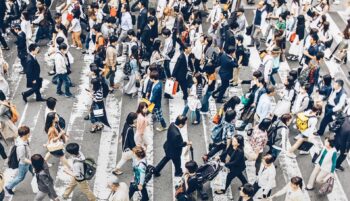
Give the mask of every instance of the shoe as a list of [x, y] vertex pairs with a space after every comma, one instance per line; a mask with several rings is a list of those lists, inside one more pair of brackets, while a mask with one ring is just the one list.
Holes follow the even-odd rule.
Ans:
[[71, 45], [72, 48], [76, 48], [78, 46], [74, 45]]
[[220, 100], [216, 99], [215, 102], [221, 104], [226, 103], [222, 100]]
[[19, 74], [25, 74], [25, 71], [20, 71]]
[[49, 168], [53, 166], [53, 164], [51, 163], [47, 163], [47, 164]]
[[310, 188], [306, 187], [305, 190], [310, 191], [314, 190], [314, 188]]
[[311, 153], [308, 151], [299, 151], [299, 154], [302, 155], [309, 155]]
[[313, 133], [314, 136], [321, 136], [321, 135], [317, 133]]
[[74, 95], [72, 94], [65, 94], [64, 96], [67, 98], [74, 98]]
[[167, 94], [164, 94], [164, 98], [170, 99], [174, 99], [171, 95]]
[[160, 132], [162, 132], [166, 130], [167, 130], [167, 128], [161, 127], [157, 127], [156, 130]]
[[197, 121], [196, 121], [195, 121], [191, 124], [193, 125], [197, 125], [201, 123]]
[[175, 177], [182, 177], [183, 173], [177, 173], [176, 172]]
[[5, 189], [8, 193], [8, 194], [12, 195], [16, 194], [11, 190], [13, 189], [8, 189], [6, 186]]
[[35, 100], [38, 102], [45, 102], [47, 100], [43, 98], [40, 98]]
[[47, 73], [49, 74], [47, 75], [52, 76], [56, 74], [56, 72], [52, 70]]
[[217, 190], [213, 192], [218, 195], [224, 194], [226, 193], [222, 190]]
[[254, 44], [251, 44], [246, 47], [254, 47]]
[[123, 172], [121, 170], [117, 169], [115, 170], [111, 173], [117, 176], [123, 174]]
[[22, 92], [22, 98], [25, 103], [27, 103], [27, 98], [24, 94], [24, 92]]
[[62, 92], [56, 92], [56, 94], [60, 96], [64, 95], [64, 93]]
[[89, 114], [88, 116], [87, 114], [84, 118], [84, 120], [89, 120], [90, 118]]
[[154, 177], [160, 177], [162, 175], [158, 172], [155, 172], [153, 173]]
[[344, 167], [340, 166], [338, 167], [336, 167], [337, 172], [338, 170], [343, 172], [345, 170]]
[[78, 50], [79, 50], [83, 49], [80, 47], [75, 48]]
[[208, 110], [207, 112], [200, 111], [200, 114], [205, 115], [209, 114]]
[[10, 50], [10, 48], [8, 47], [2, 47], [2, 50]]

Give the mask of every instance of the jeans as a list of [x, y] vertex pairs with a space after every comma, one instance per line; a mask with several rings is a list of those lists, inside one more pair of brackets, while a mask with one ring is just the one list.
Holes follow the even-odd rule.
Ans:
[[[199, 109], [194, 110], [196, 111], [191, 111], [191, 113], [194, 112], [196, 117], [196, 120], [199, 124], [200, 120], [200, 114]], [[189, 106], [186, 104], [185, 108], [184, 108], [182, 116], [187, 116], [188, 110], [189, 110]]]
[[6, 187], [7, 189], [11, 189], [11, 190], [21, 182], [24, 180], [27, 173], [29, 171], [34, 175], [32, 167], [30, 164], [23, 164], [19, 163], [18, 172], [15, 178], [10, 182], [8, 184]]
[[332, 110], [333, 108], [334, 107], [327, 104], [325, 108], [325, 114], [322, 120], [321, 121], [319, 129], [317, 132], [317, 134], [321, 136], [323, 135], [328, 124], [332, 121], [332, 117], [334, 113]]
[[114, 87], [114, 86], [115, 82], [114, 84], [115, 74], [116, 70], [112, 70], [112, 67], [110, 67], [110, 70], [106, 78], [110, 81], [109, 82], [110, 87]]
[[58, 74], [58, 80], [57, 89], [57, 93], [62, 93], [62, 92], [61, 88], [63, 83], [64, 83], [65, 89], [65, 94], [67, 95], [71, 95], [71, 93], [69, 89], [70, 87], [70, 80], [67, 73], [63, 74]]
[[[129, 198], [132, 198], [135, 192], [140, 190], [138, 188], [134, 183], [131, 183], [129, 189]], [[142, 196], [141, 201], [148, 201], [149, 199], [147, 190], [146, 185], [143, 185], [143, 187], [141, 191]]]
[[45, 27], [39, 26], [39, 28], [38, 28], [35, 40], [35, 43], [39, 42], [39, 40], [44, 39], [46, 36], [46, 38], [50, 38], [51, 39], [50, 29], [49, 26]]
[[276, 84], [276, 82], [273, 76], [275, 76], [273, 75], [278, 73], [278, 69], [280, 68], [273, 68], [271, 73], [269, 77], [270, 79], [271, 84], [274, 85]]
[[89, 34], [88, 32], [87, 37], [85, 41], [85, 49], [87, 49], [88, 51], [89, 47], [89, 44], [91, 40], [90, 33]]
[[203, 96], [202, 101], [202, 106], [201, 111], [204, 112], [208, 112], [209, 110], [209, 99], [212, 94], [212, 91], [207, 91], [205, 95]]

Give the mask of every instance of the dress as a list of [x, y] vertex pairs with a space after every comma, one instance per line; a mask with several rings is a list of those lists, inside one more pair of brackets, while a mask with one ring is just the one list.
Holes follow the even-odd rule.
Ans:
[[133, 57], [130, 61], [131, 73], [129, 77], [129, 81], [124, 87], [124, 93], [129, 95], [133, 94], [137, 92], [136, 81], [137, 83], [137, 77], [139, 73], [138, 70], [139, 69], [138, 66], [137, 60], [134, 58]]
[[274, 113], [277, 117], [281, 117], [284, 114], [290, 113], [291, 106], [291, 102], [294, 96], [295, 92], [295, 90], [293, 89], [289, 90], [285, 89], [282, 92], [282, 96], [281, 100], [279, 100], [275, 108]]

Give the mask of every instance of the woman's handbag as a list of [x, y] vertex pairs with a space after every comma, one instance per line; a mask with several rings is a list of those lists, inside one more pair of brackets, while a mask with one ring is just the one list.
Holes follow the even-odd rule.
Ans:
[[313, 157], [312, 158], [312, 163], [316, 164], [316, 162], [321, 152], [319, 153], [314, 153]]
[[290, 43], [293, 43], [296, 38], [297, 34], [294, 32], [290, 35], [289, 39]]
[[145, 102], [148, 106], [148, 110], [151, 114], [153, 112], [155, 105], [155, 104], [150, 102], [148, 99], [144, 98], [143, 99], [142, 97], [141, 102]]
[[218, 112], [216, 112], [218, 113], [214, 115], [213, 120], [214, 125], [215, 124], [219, 124], [221, 121], [224, 110], [223, 112], [223, 108], [220, 108]]
[[104, 116], [104, 112], [103, 109], [93, 109], [93, 113], [94, 117], [103, 117]]
[[35, 193], [35, 194], [39, 192], [39, 190], [37, 180], [37, 176], [36, 175], [32, 178], [31, 185], [33, 193]]
[[55, 151], [62, 150], [64, 149], [64, 145], [62, 141], [60, 140], [55, 141], [57, 142], [50, 143], [46, 146], [49, 152], [53, 152]]
[[326, 195], [332, 192], [334, 185], [334, 177], [332, 176], [330, 176], [324, 184], [322, 184], [321, 188], [319, 190], [319, 194], [322, 195]]
[[248, 141], [245, 141], [244, 151], [244, 155], [248, 161], [255, 161], [258, 157], [259, 154], [258, 154], [254, 151], [252, 147]]

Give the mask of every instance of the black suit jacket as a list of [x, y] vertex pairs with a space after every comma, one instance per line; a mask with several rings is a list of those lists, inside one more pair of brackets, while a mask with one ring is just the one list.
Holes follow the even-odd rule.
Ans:
[[231, 171], [243, 172], [246, 168], [245, 161], [244, 152], [243, 150], [238, 148], [237, 150], [233, 149], [233, 147], [231, 144], [230, 147], [228, 149], [224, 150], [222, 154], [220, 156], [220, 160], [224, 162], [228, 154], [230, 156], [230, 160], [224, 164]]
[[186, 146], [188, 142], [184, 142], [179, 129], [176, 127], [174, 123], [171, 123], [167, 132], [167, 139], [163, 147], [165, 151], [167, 157], [180, 157], [182, 153], [182, 148]]
[[142, 43], [146, 46], [146, 49], [150, 50], [152, 46], [152, 42], [151, 39], [152, 35], [152, 31], [150, 27], [147, 25], [146, 25], [141, 33], [141, 37], [140, 39]]
[[224, 49], [226, 52], [229, 46], [234, 46], [235, 48], [235, 35], [229, 28], [225, 33], [225, 40]]
[[222, 53], [220, 60], [221, 66], [219, 72], [221, 78], [228, 79], [232, 79], [233, 75], [233, 69], [237, 67], [238, 67], [238, 65], [234, 59], [227, 54], [225, 52], [223, 55]]
[[[42, 78], [40, 78], [40, 66], [37, 60], [30, 54], [28, 54], [27, 59], [26, 66], [25, 70], [26, 68], [27, 86], [29, 88], [33, 87], [38, 84], [41, 85]], [[33, 81], [36, 81], [36, 84], [33, 84]]]
[[143, 30], [147, 24], [147, 12], [148, 12], [146, 8], [144, 8], [140, 13], [137, 19], [137, 29], [143, 31]]
[[[187, 69], [186, 57], [184, 53], [181, 53], [179, 57], [178, 58], [173, 71], [172, 76], [176, 78], [176, 80], [182, 81], [187, 79], [188, 67]], [[192, 72], [194, 71], [193, 64], [191, 58], [191, 56], [190, 55], [188, 59], [189, 65], [189, 66]]]
[[17, 50], [19, 58], [20, 57], [26, 55], [27, 53], [26, 36], [26, 34], [22, 31], [17, 35], [17, 39], [15, 43], [17, 46]]

